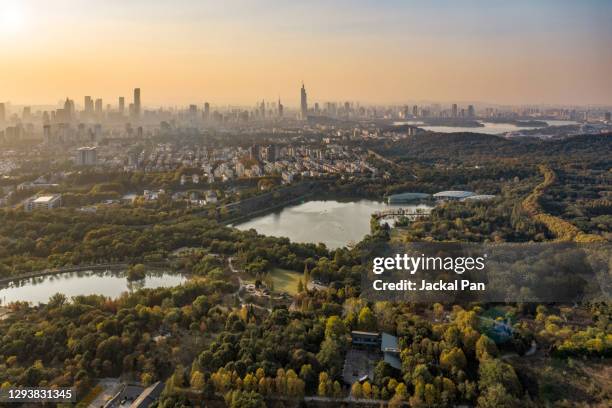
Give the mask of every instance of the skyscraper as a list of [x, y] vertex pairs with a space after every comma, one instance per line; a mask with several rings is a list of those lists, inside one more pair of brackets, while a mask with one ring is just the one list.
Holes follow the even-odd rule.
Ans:
[[307, 101], [307, 94], [304, 85], [304, 83], [302, 83], [301, 92], [301, 117], [303, 120], [307, 119], [308, 108]]
[[125, 108], [125, 97], [119, 97], [118, 108], [120, 114], [124, 114]]
[[458, 108], [457, 104], [453, 104], [452, 107], [452, 117], [455, 118], [457, 117], [458, 113]]
[[281, 102], [280, 98], [279, 96], [278, 103], [278, 115], [281, 119], [283, 116], [283, 112], [284, 108]]
[[208, 120], [210, 115], [210, 104], [207, 102], [205, 102], [204, 105], [203, 116], [204, 120]]
[[95, 100], [95, 111], [96, 115], [101, 115], [103, 111], [103, 100], [100, 98], [99, 98]]
[[4, 122], [6, 119], [6, 110], [5, 105], [4, 103], [0, 103], [0, 122]]
[[418, 106], [416, 105], [414, 105], [412, 109], [412, 113], [414, 118], [418, 117]]
[[469, 118], [474, 118], [475, 116], [475, 110], [473, 105], [469, 105], [467, 114]]
[[89, 166], [97, 164], [97, 152], [96, 147], [82, 147], [77, 149], [76, 164], [82, 166]]
[[85, 96], [84, 99], [84, 109], [85, 113], [89, 114], [93, 113], [94, 108], [93, 101], [91, 96]]
[[134, 91], [134, 114], [136, 117], [140, 116], [141, 112], [141, 95], [140, 88], [135, 88]]

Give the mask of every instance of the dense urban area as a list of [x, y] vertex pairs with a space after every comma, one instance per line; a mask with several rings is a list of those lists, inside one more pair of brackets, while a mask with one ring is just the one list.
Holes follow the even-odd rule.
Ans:
[[[261, 101], [250, 107], [217, 106], [204, 102], [184, 108], [145, 108], [140, 89], [111, 103], [89, 95], [78, 101], [68, 98], [57, 107], [0, 105], [0, 387], [74, 387], [77, 407], [192, 406], [248, 408], [305, 406], [422, 407], [455, 406], [501, 407], [570, 406], [608, 406], [612, 401], [612, 310], [608, 299], [570, 304], [500, 303], [442, 303], [371, 302], [360, 296], [364, 254], [376, 242], [546, 242], [609, 243], [612, 237], [612, 123], [609, 108], [419, 103], [399, 106], [372, 106], [349, 102], [311, 103], [302, 83], [298, 109], [286, 108], [281, 101]], [[367, 232], [336, 247], [324, 244], [325, 236], [306, 243], [238, 227], [242, 223], [312, 201], [350, 203], [365, 199], [394, 205], [395, 210], [373, 212], [366, 218]], [[46, 293], [45, 301], [5, 300], [2, 292], [29, 285], [44, 285], [62, 274], [98, 274], [108, 281], [118, 275], [129, 289], [119, 295]], [[181, 280], [177, 285], [145, 286], [146, 282], [169, 273]], [[419, 204], [426, 208], [411, 211], [396, 208]]]

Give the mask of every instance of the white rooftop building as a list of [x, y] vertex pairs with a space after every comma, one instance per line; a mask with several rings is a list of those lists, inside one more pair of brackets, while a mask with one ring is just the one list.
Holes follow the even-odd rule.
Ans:
[[25, 204], [25, 210], [29, 212], [29, 211], [40, 210], [48, 210], [61, 207], [61, 194], [54, 194], [52, 195], [44, 195], [33, 197], [27, 200]]
[[463, 191], [452, 190], [448, 191], [444, 191], [433, 194], [433, 197], [437, 200], [447, 201], [464, 199], [468, 197], [476, 195], [476, 193], [469, 191]]

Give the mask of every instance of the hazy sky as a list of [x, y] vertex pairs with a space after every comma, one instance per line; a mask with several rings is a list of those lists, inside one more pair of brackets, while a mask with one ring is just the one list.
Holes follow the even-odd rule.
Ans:
[[104, 98], [104, 103], [114, 103], [121, 94], [131, 101], [131, 88], [141, 86], [144, 105], [181, 105], [209, 101], [214, 104], [253, 104], [256, 100], [281, 98], [287, 106], [299, 105], [299, 84], [304, 79], [311, 101], [346, 100], [390, 104], [417, 100], [462, 101], [483, 101], [502, 103], [612, 104], [612, 0], [497, 1], [351, 0], [270, 1], [242, 0], [0, 0], [0, 100], [15, 103], [55, 103], [68, 95], [82, 105], [83, 95]]

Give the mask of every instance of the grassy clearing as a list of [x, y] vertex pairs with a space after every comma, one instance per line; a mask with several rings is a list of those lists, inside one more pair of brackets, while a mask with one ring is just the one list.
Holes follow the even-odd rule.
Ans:
[[270, 273], [273, 280], [274, 286], [274, 290], [278, 292], [286, 292], [292, 295], [296, 294], [299, 280], [304, 276], [300, 273], [286, 269], [278, 268], [274, 268]]

